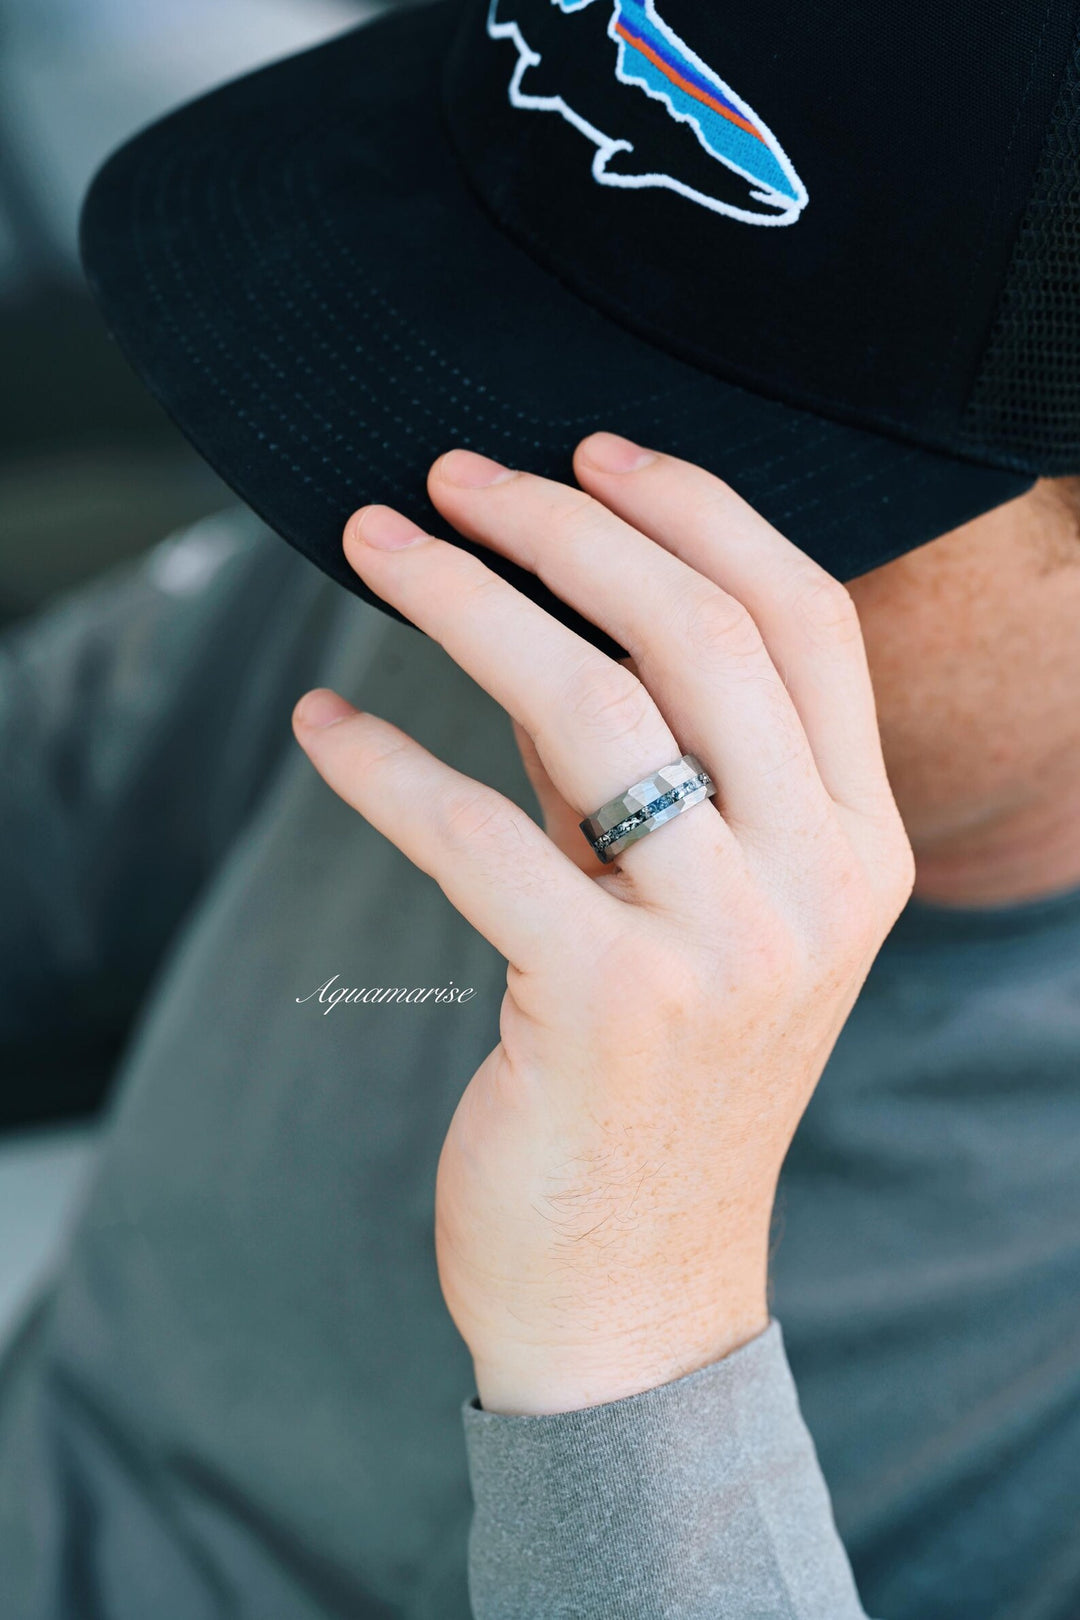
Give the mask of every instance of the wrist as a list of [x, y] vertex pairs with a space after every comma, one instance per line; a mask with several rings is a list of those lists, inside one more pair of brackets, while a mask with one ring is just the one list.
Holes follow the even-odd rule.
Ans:
[[475, 1380], [483, 1410], [504, 1415], [531, 1416], [571, 1412], [619, 1400], [677, 1380], [725, 1358], [767, 1330], [770, 1319], [764, 1287], [740, 1304], [727, 1300], [723, 1311], [646, 1322], [638, 1333], [603, 1340], [502, 1345], [496, 1355], [474, 1356]]

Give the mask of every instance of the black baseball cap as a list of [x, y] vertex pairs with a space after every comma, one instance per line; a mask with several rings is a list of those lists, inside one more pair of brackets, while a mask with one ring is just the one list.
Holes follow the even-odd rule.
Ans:
[[427, 501], [424, 476], [438, 453], [462, 444], [519, 467], [570, 480], [573, 446], [600, 427], [697, 462], [721, 476], [837, 578], [849, 580], [1021, 494], [1040, 476], [1080, 473], [1080, 0], [819, 0], [441, 0], [382, 18], [227, 85], [174, 112], [126, 144], [95, 178], [83, 211], [82, 252], [88, 278], [108, 325], [148, 386], [211, 465], [269, 525], [346, 587], [391, 612], [346, 566], [340, 532], [357, 505], [385, 501], [468, 548], [602, 648], [622, 651], [518, 566], [453, 534]]

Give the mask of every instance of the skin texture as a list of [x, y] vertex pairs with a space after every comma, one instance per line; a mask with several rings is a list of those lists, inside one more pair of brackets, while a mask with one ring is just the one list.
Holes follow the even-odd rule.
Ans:
[[[373, 590], [432, 636], [511, 713], [543, 811], [543, 830], [515, 803], [444, 765], [397, 728], [321, 690], [297, 705], [296, 736], [326, 781], [422, 868], [509, 962], [498, 1043], [467, 1086], [443, 1146], [436, 1188], [436, 1250], [445, 1301], [472, 1354], [484, 1407], [512, 1414], [571, 1410], [651, 1388], [721, 1358], [766, 1327], [767, 1238], [777, 1179], [793, 1133], [880, 946], [910, 895], [915, 863], [886, 775], [862, 633], [851, 596], [711, 475], [606, 435], [593, 435], [575, 457], [579, 491], [455, 451], [437, 461], [428, 480], [432, 500], [462, 534], [514, 557], [631, 651], [630, 668], [614, 663], [494, 574], [481, 558], [425, 534], [389, 508], [364, 508], [346, 528], [345, 555]], [[577, 830], [579, 817], [680, 751], [694, 751], [712, 773], [719, 792], [602, 867]]]
[[939, 905], [974, 907], [1020, 902], [1080, 884], [1080, 526], [1080, 480], [1042, 481], [1023, 497], [849, 584], [863, 626], [888, 772], [917, 860], [916, 896]]
[[[793, 1133], [882, 942], [913, 889], [939, 904], [990, 905], [1055, 891], [1079, 879], [1077, 720], [1079, 569], [1073, 486], [1050, 485], [844, 588], [788, 543], [718, 480], [686, 464], [596, 434], [576, 454], [577, 491], [454, 451], [431, 469], [431, 499], [460, 532], [526, 565], [632, 652], [620, 668], [460, 549], [427, 536], [388, 508], [364, 508], [346, 527], [345, 555], [373, 590], [425, 630], [507, 709], [543, 811], [543, 830], [515, 804], [441, 763], [401, 731], [324, 690], [307, 695], [294, 714], [297, 737], [326, 782], [425, 870], [509, 962], [498, 1044], [467, 1086], [444, 1144], [436, 1192], [436, 1251], [446, 1304], [472, 1352], [483, 1406], [506, 1413], [562, 1412], [650, 1389], [727, 1355], [766, 1326], [767, 1235], [778, 1175]], [[682, 750], [696, 752], [718, 783], [718, 794], [602, 867], [579, 833], [580, 816]]]

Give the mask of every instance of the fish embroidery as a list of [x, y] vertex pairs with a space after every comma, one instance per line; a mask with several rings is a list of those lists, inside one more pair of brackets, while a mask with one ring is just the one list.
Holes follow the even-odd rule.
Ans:
[[[508, 90], [511, 104], [519, 109], [556, 112], [597, 146], [591, 173], [599, 184], [633, 190], [660, 186], [716, 213], [753, 225], [784, 226], [797, 222], [809, 201], [808, 192], [782, 146], [761, 118], [658, 16], [655, 0], [606, 0], [612, 8], [604, 34], [616, 46], [614, 72], [619, 83], [644, 94], [696, 138], [694, 152], [673, 149], [669, 134], [661, 141], [640, 108], [627, 104], [618, 129], [607, 133], [594, 119], [610, 122], [612, 115], [581, 110], [587, 95], [587, 73], [595, 77], [595, 63], [577, 63], [572, 52], [543, 49], [553, 32], [595, 5], [598, 0], [490, 0], [486, 30], [492, 39], [512, 41], [519, 55]], [[744, 195], [733, 197], [731, 184], [721, 185], [708, 168], [717, 163], [747, 183]], [[567, 98], [557, 80], [560, 75], [577, 78]], [[661, 161], [649, 162], [648, 146]], [[595, 46], [595, 26], [588, 43]]]

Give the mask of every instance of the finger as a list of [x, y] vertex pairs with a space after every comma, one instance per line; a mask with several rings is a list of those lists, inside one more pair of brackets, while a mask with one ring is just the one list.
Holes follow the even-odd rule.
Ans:
[[[567, 860], [523, 810], [501, 794], [448, 766], [395, 726], [375, 716], [357, 711], [337, 694], [320, 689], [305, 695], [293, 712], [295, 736], [322, 777], [339, 796], [396, 845], [419, 868], [435, 880], [451, 903], [504, 957], [522, 971], [555, 968], [572, 953], [575, 941], [608, 936], [624, 903], [607, 894]], [[574, 917], [574, 940], [568, 939], [567, 918]]]
[[534, 571], [555, 594], [609, 633], [630, 652], [645, 685], [684, 750], [697, 754], [715, 776], [722, 815], [736, 828], [789, 837], [794, 824], [805, 823], [808, 804], [823, 814], [828, 803], [803, 726], [750, 614], [734, 598], [590, 496], [556, 482], [522, 473], [479, 487], [467, 480], [482, 476], [478, 457], [456, 450], [435, 464], [428, 482], [433, 501], [456, 527]]
[[[347, 559], [376, 594], [440, 644], [531, 735], [554, 787], [582, 819], [653, 771], [678, 759], [683, 749], [640, 680], [551, 615], [464, 548], [427, 536], [390, 509], [370, 506], [351, 519], [344, 536]], [[671, 909], [692, 895], [700, 873], [732, 839], [710, 799], [686, 811], [626, 850], [614, 864], [631, 874], [637, 899]], [[402, 549], [383, 550], [379, 543], [410, 535], [417, 538]]]
[[581, 815], [569, 806], [553, 785], [530, 735], [514, 720], [512, 727], [526, 773], [536, 795], [543, 817], [544, 829], [555, 845], [580, 869], [596, 879], [610, 873], [610, 866], [602, 862], [582, 835], [580, 828]]
[[858, 811], [875, 809], [890, 801], [874, 698], [861, 630], [852, 599], [844, 586], [790, 542], [720, 480], [690, 463], [647, 451], [607, 433], [584, 439], [575, 456], [575, 472], [582, 486], [614, 512], [736, 598], [750, 611], [799, 714], [826, 788], [835, 801]]

